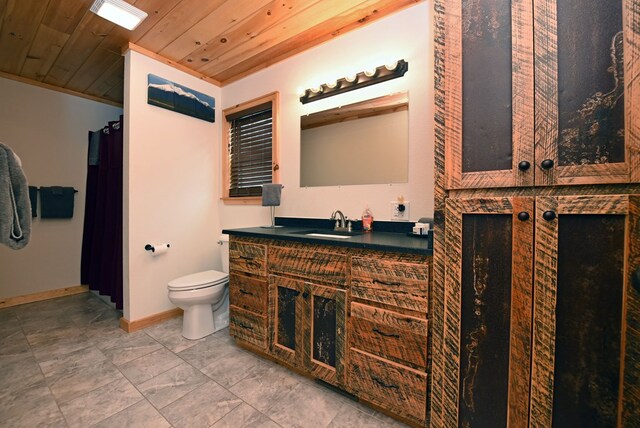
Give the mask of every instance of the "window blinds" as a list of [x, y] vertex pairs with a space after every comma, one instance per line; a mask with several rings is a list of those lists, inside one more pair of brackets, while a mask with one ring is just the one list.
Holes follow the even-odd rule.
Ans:
[[270, 102], [230, 115], [226, 118], [230, 125], [229, 130], [229, 145], [228, 149], [230, 174], [229, 197], [252, 196], [260, 196], [262, 192], [261, 184], [272, 183], [272, 106]]

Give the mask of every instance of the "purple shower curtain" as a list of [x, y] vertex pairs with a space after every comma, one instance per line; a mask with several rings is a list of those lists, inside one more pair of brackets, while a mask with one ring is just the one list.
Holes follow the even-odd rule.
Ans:
[[81, 283], [89, 286], [90, 290], [96, 290], [102, 295], [108, 295], [115, 304], [117, 309], [122, 309], [123, 303], [122, 239], [123, 159], [123, 117], [117, 122], [109, 122], [108, 126], [99, 131], [89, 133], [89, 149], [84, 227], [81, 266]]

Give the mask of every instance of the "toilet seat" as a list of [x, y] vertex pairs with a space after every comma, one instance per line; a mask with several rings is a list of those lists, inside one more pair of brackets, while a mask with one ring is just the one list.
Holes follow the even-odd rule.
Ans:
[[228, 274], [226, 273], [213, 270], [209, 270], [184, 276], [173, 280], [168, 283], [168, 289], [171, 291], [182, 291], [197, 290], [223, 284], [228, 282]]

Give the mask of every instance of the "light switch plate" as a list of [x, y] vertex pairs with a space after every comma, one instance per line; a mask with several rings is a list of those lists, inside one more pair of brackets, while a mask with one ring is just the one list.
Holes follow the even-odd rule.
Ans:
[[[391, 221], [409, 221], [409, 212], [410, 204], [406, 201], [402, 204], [401, 204], [396, 201], [391, 201]], [[401, 205], [405, 206], [403, 211], [401, 208]]]

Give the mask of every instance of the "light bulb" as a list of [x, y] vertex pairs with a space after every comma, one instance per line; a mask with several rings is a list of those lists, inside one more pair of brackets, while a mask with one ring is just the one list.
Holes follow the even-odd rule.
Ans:
[[319, 93], [323, 91], [321, 90], [323, 90], [321, 86], [315, 86], [309, 89], [314, 93]]
[[371, 69], [365, 70], [364, 72], [367, 77], [373, 77], [377, 72], [377, 68], [373, 68]]
[[325, 84], [327, 88], [333, 89], [336, 88], [337, 84], [337, 81], [333, 81]]
[[395, 61], [386, 63], [385, 66], [386, 69], [390, 71], [392, 71], [396, 69], [398, 65], [398, 61], [397, 60]]
[[357, 79], [357, 75], [358, 74], [354, 73], [346, 76], [345, 79], [347, 82], [352, 83], [356, 81]]

